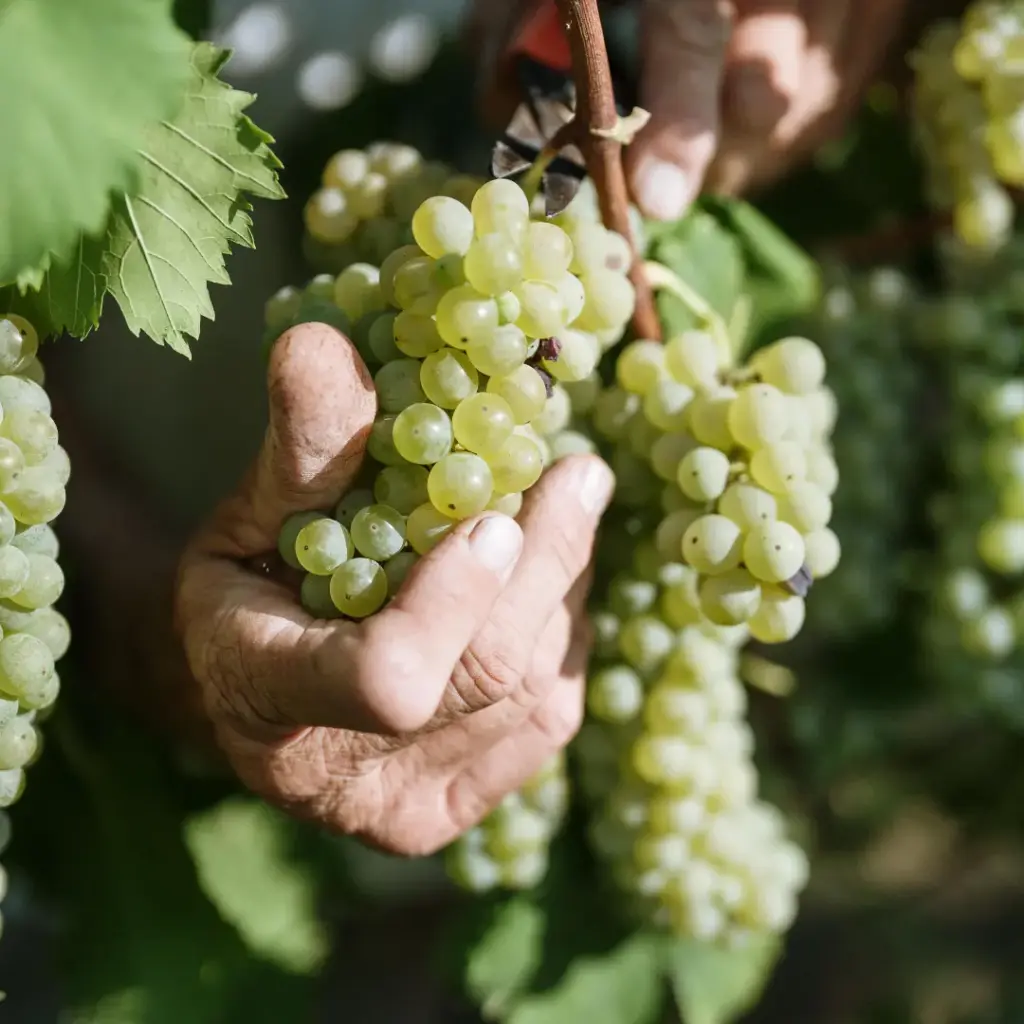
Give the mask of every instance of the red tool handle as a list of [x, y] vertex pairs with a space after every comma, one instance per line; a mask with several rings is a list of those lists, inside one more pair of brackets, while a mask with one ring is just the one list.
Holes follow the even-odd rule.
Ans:
[[571, 53], [565, 29], [556, 4], [553, 0], [543, 0], [523, 22], [510, 48], [511, 56], [525, 56], [555, 70], [568, 74], [571, 70]]

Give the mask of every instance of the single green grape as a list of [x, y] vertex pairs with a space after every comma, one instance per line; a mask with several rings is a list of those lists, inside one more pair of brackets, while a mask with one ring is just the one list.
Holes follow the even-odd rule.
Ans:
[[518, 425], [525, 425], [541, 414], [547, 401], [547, 391], [543, 380], [532, 366], [522, 365], [507, 375], [490, 377], [486, 388], [487, 392], [503, 398], [508, 404]]
[[323, 514], [315, 511], [307, 511], [294, 514], [286, 519], [280, 530], [278, 538], [278, 552], [286, 563], [294, 569], [301, 569], [302, 565], [298, 560], [296, 549], [296, 541], [301, 530], [308, 524], [321, 518]]
[[54, 608], [46, 606], [26, 613], [25, 619], [19, 623], [19, 631], [36, 637], [44, 642], [49, 648], [55, 660], [62, 658], [70, 646], [71, 634], [70, 625], [65, 617]]
[[422, 556], [428, 553], [455, 526], [455, 521], [435, 508], [432, 504], [426, 503], [411, 512], [406, 523], [407, 539], [414, 552]]
[[470, 246], [465, 258], [464, 265], [467, 282], [481, 295], [496, 296], [515, 288], [523, 279], [523, 258], [518, 248], [509, 236], [498, 233], [492, 233], [476, 239]]
[[374, 498], [378, 504], [389, 506], [403, 515], [407, 515], [417, 506], [428, 500], [427, 483], [428, 472], [422, 465], [404, 465], [398, 466], [386, 467], [379, 473], [374, 483]]
[[411, 358], [421, 359], [443, 348], [444, 342], [439, 333], [433, 317], [403, 311], [393, 318], [392, 325], [394, 344], [398, 351]]
[[35, 703], [33, 698], [48, 694], [47, 682], [54, 675], [55, 663], [49, 647], [41, 640], [31, 635], [17, 633], [0, 639], [0, 689], [23, 703]]
[[30, 568], [30, 564], [25, 553], [11, 544], [0, 547], [0, 598], [11, 598], [23, 587], [28, 578]]
[[420, 382], [421, 364], [417, 359], [397, 359], [385, 365], [379, 370], [374, 379], [374, 383], [381, 409], [385, 412], [396, 414], [413, 404], [424, 401], [425, 395]]
[[484, 454], [501, 448], [511, 437], [515, 426], [512, 410], [506, 401], [499, 396], [485, 392], [478, 392], [458, 404], [451, 419], [455, 440], [466, 450], [479, 454]]
[[521, 309], [517, 324], [527, 337], [540, 339], [558, 335], [568, 324], [567, 309], [559, 291], [551, 282], [524, 280], [513, 291], [519, 300]]
[[6, 491], [14, 487], [26, 465], [25, 457], [20, 448], [15, 442], [5, 437], [0, 437], [0, 489]]
[[507, 323], [499, 326], [488, 332], [477, 333], [470, 339], [466, 352], [473, 364], [479, 372], [492, 377], [505, 375], [511, 373], [524, 364], [529, 352], [529, 346], [523, 333], [514, 323]]
[[360, 488], [350, 492], [341, 498], [334, 510], [333, 517], [341, 523], [345, 528], [350, 530], [352, 520], [358, 510], [374, 503], [376, 496], [369, 490]]
[[393, 432], [397, 417], [393, 415], [384, 415], [378, 417], [372, 426], [367, 443], [367, 451], [372, 458], [383, 465], [400, 465], [405, 461], [396, 448], [393, 437]]
[[574, 256], [573, 244], [568, 234], [556, 224], [536, 220], [528, 225], [523, 245], [525, 277], [529, 279], [555, 281], [564, 273], [568, 272]]
[[431, 502], [437, 510], [454, 519], [463, 519], [483, 511], [490, 500], [494, 489], [494, 482], [490, 465], [480, 456], [466, 452], [456, 452], [446, 456], [433, 466], [428, 477], [428, 489]]
[[386, 505], [376, 504], [360, 510], [353, 519], [351, 530], [352, 541], [357, 551], [365, 557], [382, 563], [399, 552], [404, 545], [406, 537], [405, 519], [399, 511]]
[[331, 575], [316, 575], [309, 573], [303, 579], [300, 591], [300, 600], [303, 607], [309, 614], [321, 619], [331, 619], [338, 618], [341, 614], [334, 604], [331, 595]]
[[462, 352], [446, 348], [427, 357], [423, 361], [420, 368], [420, 382], [424, 393], [429, 400], [443, 409], [453, 409], [462, 401], [478, 391], [479, 376], [468, 356]]
[[463, 351], [475, 337], [492, 332], [499, 324], [499, 312], [497, 303], [494, 299], [477, 291], [468, 284], [451, 289], [441, 299], [437, 307], [436, 322], [439, 333], [447, 344]]
[[342, 614], [352, 618], [361, 619], [373, 614], [384, 604], [388, 594], [387, 578], [383, 568], [379, 563], [370, 558], [358, 557], [345, 562], [330, 578], [330, 595], [335, 606]]
[[295, 540], [295, 557], [302, 569], [315, 575], [329, 575], [353, 554], [353, 546], [349, 532], [339, 521], [326, 517], [319, 517], [305, 524], [299, 531]]
[[384, 570], [387, 578], [389, 594], [394, 595], [399, 589], [413, 567], [419, 560], [419, 555], [414, 551], [402, 551], [390, 558], [384, 565]]
[[436, 261], [427, 256], [415, 256], [401, 264], [395, 272], [392, 284], [394, 303], [399, 309], [421, 315], [431, 315], [435, 313], [443, 293], [436, 279]]
[[399, 454], [410, 462], [428, 466], [436, 462], [450, 451], [453, 440], [452, 422], [447, 412], [429, 403], [418, 403], [403, 410], [396, 419], [392, 436], [395, 447]]
[[535, 484], [543, 471], [543, 460], [541, 452], [537, 445], [531, 438], [514, 433], [501, 448], [486, 452], [485, 455], [495, 491], [504, 494], [524, 491]]
[[472, 213], [458, 200], [445, 196], [434, 196], [424, 201], [418, 208], [412, 218], [412, 232], [417, 245], [428, 255], [436, 259], [449, 254], [465, 255], [473, 240], [474, 224]]
[[516, 238], [523, 238], [529, 223], [529, 200], [519, 185], [507, 179], [496, 179], [487, 182], [479, 188], [473, 198], [471, 208], [478, 238], [497, 233]]
[[29, 565], [29, 573], [23, 585], [10, 599], [16, 605], [30, 609], [37, 609], [55, 603], [63, 592], [65, 580], [64, 573], [57, 561], [47, 556], [33, 553], [26, 555]]

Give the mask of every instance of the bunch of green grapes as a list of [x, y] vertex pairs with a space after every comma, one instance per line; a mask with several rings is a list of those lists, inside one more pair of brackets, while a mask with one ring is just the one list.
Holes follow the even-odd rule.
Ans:
[[541, 882], [547, 872], [550, 842], [563, 822], [569, 802], [569, 785], [565, 754], [560, 752], [533, 778], [519, 790], [506, 796], [498, 807], [479, 825], [469, 830], [446, 850], [446, 862], [449, 875], [459, 886], [472, 892], [486, 892], [498, 888], [525, 890], [533, 888]]
[[959, 690], [966, 688], [988, 697], [995, 707], [1012, 707], [1024, 663], [1024, 368], [1018, 330], [1024, 305], [1019, 288], [1021, 245], [1018, 238], [985, 267], [952, 268], [960, 283], [939, 297], [921, 300], [916, 323], [918, 340], [937, 354], [943, 375], [948, 406], [945, 459], [948, 473], [946, 487], [934, 502], [933, 515], [938, 541], [938, 557], [922, 644], [932, 675]]
[[[68, 621], [52, 607], [63, 591], [64, 575], [57, 561], [60, 546], [49, 523], [63, 510], [70, 465], [66, 452], [60, 447], [41, 365], [37, 358], [38, 334], [29, 322], [13, 314], [0, 315], [0, 808], [8, 808], [20, 798], [25, 786], [25, 769], [37, 758], [41, 747], [40, 722], [57, 698], [60, 684], [55, 666], [71, 642]], [[5, 876], [0, 872], [0, 900], [6, 887]]]
[[[566, 430], [571, 413], [570, 387], [594, 390], [593, 376], [604, 347], [621, 336], [633, 312], [635, 295], [627, 275], [629, 244], [615, 233], [583, 223], [571, 233], [548, 221], [531, 219], [529, 199], [517, 183], [496, 179], [479, 188], [469, 207], [449, 196], [431, 196], [416, 209], [411, 225], [416, 243], [396, 249], [380, 266], [354, 264], [337, 276], [330, 300], [352, 324], [355, 341], [374, 376], [379, 412], [369, 437], [366, 487], [348, 494], [330, 516], [315, 511], [294, 516], [282, 528], [279, 545], [283, 559], [306, 572], [301, 599], [312, 615], [363, 618], [378, 610], [399, 585], [417, 558], [432, 549], [456, 522], [491, 508], [513, 516], [550, 459], [588, 446], [585, 436]], [[312, 287], [326, 292], [326, 280], [316, 279]]]
[[835, 492], [833, 529], [842, 539], [844, 557], [834, 573], [815, 587], [813, 600], [808, 603], [808, 621], [813, 630], [828, 637], [847, 638], [890, 621], [906, 570], [899, 557], [915, 493], [916, 462], [922, 433], [917, 424], [919, 388], [916, 367], [907, 346], [913, 297], [909, 281], [898, 271], [882, 268], [854, 278], [840, 272], [826, 290], [809, 326], [826, 356], [840, 411], [830, 451], [843, 481], [857, 481]]
[[835, 396], [824, 383], [825, 359], [817, 345], [799, 336], [781, 339], [755, 353], [747, 365], [739, 368], [711, 333], [690, 329], [663, 345], [645, 339], [632, 342], [621, 351], [616, 361], [616, 385], [601, 392], [594, 401], [591, 416], [595, 432], [613, 445], [612, 464], [617, 476], [617, 499], [635, 509], [660, 503], [664, 514], [654, 533], [657, 551], [666, 562], [681, 562], [694, 571], [694, 603], [674, 602], [668, 623], [681, 629], [702, 617], [721, 627], [744, 626], [761, 643], [782, 643], [796, 636], [805, 621], [804, 597], [813, 581], [828, 576], [839, 562], [840, 544], [829, 524], [839, 474], [827, 441], [836, 417]]
[[930, 201], [940, 209], [952, 208], [956, 233], [970, 246], [993, 250], [1006, 241], [1013, 229], [1015, 205], [1006, 187], [1024, 184], [1024, 91], [1016, 66], [1024, 51], [1024, 14], [1019, 5], [980, 1], [970, 5], [961, 22], [940, 21], [928, 29], [911, 60], [915, 74], [915, 130], [929, 173]]
[[304, 213], [307, 256], [315, 267], [336, 272], [354, 261], [363, 260], [378, 263], [399, 246], [413, 242], [409, 224], [418, 206], [429, 197], [440, 194], [450, 196], [468, 204], [484, 180], [457, 174], [444, 164], [426, 161], [414, 147], [390, 142], [376, 142], [364, 150], [346, 149], [335, 153], [324, 166], [321, 187], [308, 199]]
[[[745, 720], [746, 693], [738, 674], [738, 652], [749, 631], [744, 626], [718, 627], [701, 613], [700, 574], [682, 561], [662, 562], [651, 542], [638, 544], [631, 569], [617, 573], [594, 605], [592, 617], [597, 637], [596, 657], [588, 678], [588, 720], [575, 743], [581, 787], [594, 808], [590, 831], [591, 844], [641, 919], [702, 941], [737, 944], [759, 933], [781, 933], [789, 927], [809, 871], [806, 856], [788, 837], [781, 813], [757, 797], [758, 776], [752, 760], [753, 735]], [[624, 535], [604, 539], [604, 543], [630, 543]]]

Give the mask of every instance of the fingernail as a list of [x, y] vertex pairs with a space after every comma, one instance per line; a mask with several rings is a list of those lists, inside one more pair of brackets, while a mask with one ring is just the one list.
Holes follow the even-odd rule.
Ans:
[[469, 542], [471, 550], [481, 564], [502, 577], [509, 575], [514, 567], [522, 550], [523, 539], [521, 529], [513, 519], [503, 514], [495, 514], [485, 518], [476, 525], [470, 535]]
[[638, 201], [648, 216], [664, 220], [670, 220], [682, 217], [692, 198], [690, 179], [677, 165], [649, 155], [641, 161], [635, 174], [635, 189]]
[[598, 516], [603, 512], [610, 502], [615, 487], [615, 477], [608, 465], [602, 461], [592, 459], [583, 472], [579, 488], [579, 500], [584, 509], [593, 516]]

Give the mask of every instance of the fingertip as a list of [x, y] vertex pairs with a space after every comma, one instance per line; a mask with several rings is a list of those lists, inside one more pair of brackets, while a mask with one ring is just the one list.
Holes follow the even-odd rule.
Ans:
[[548, 470], [527, 496], [527, 509], [548, 503], [556, 491], [559, 496], [557, 500], [561, 503], [563, 494], [569, 500], [576, 500], [586, 513], [596, 519], [605, 511], [613, 496], [615, 485], [615, 476], [609, 465], [599, 456], [591, 454], [577, 454], [560, 460]]
[[634, 197], [643, 214], [652, 219], [667, 221], [679, 219], [684, 215], [696, 197], [702, 175], [688, 171], [665, 153], [667, 147], [654, 144], [646, 144], [639, 138], [635, 144], [637, 151], [630, 163], [629, 175]]
[[327, 323], [312, 321], [296, 325], [283, 332], [272, 349], [268, 366], [268, 387], [272, 400], [291, 402], [296, 398], [319, 394], [328, 387], [342, 389], [362, 398], [361, 404], [369, 406], [368, 400], [374, 396], [372, 377], [352, 343], [342, 332]]
[[701, 190], [704, 174], [717, 145], [722, 68], [732, 17], [732, 5], [726, 0], [693, 0], [685, 5], [672, 0], [645, 0], [642, 19], [643, 70], [641, 92], [643, 106], [651, 112], [651, 121], [628, 149], [630, 182], [636, 201], [646, 215], [661, 221], [681, 218]]
[[522, 552], [524, 539], [521, 527], [513, 518], [501, 512], [484, 513], [466, 526], [465, 535], [470, 552], [481, 565], [495, 574], [502, 584], [508, 581]]

